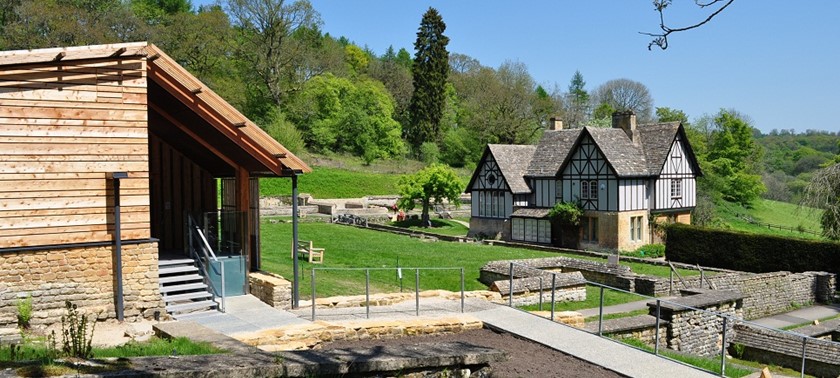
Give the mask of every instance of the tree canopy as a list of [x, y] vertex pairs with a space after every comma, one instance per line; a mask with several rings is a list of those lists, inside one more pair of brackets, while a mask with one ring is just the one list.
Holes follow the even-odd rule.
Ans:
[[414, 209], [418, 200], [421, 204], [423, 224], [428, 224], [429, 218], [429, 209], [432, 204], [442, 204], [444, 200], [455, 206], [460, 206], [460, 196], [464, 189], [464, 185], [452, 168], [442, 164], [433, 164], [412, 175], [402, 176], [398, 183], [400, 198], [398, 202], [398, 207], [409, 210]]

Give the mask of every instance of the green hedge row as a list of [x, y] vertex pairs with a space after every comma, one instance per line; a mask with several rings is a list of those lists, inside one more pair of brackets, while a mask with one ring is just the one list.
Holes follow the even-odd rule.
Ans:
[[781, 271], [803, 272], [808, 271], [826, 271], [840, 274], [840, 243], [801, 240], [712, 229], [680, 224], [672, 224], [664, 227], [666, 235], [666, 256], [668, 260], [690, 264], [759, 273]]

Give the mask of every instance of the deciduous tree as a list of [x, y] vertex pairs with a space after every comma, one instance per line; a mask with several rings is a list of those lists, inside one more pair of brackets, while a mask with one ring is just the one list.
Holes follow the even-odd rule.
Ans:
[[639, 82], [623, 78], [610, 80], [601, 85], [594, 90], [592, 96], [593, 103], [595, 107], [605, 103], [610, 105], [616, 111], [633, 110], [636, 114], [639, 122], [644, 123], [651, 121], [652, 117], [653, 100], [647, 87], [643, 84]]
[[809, 183], [804, 192], [803, 199], [801, 204], [807, 206], [823, 210], [820, 221], [822, 228], [822, 233], [824, 237], [834, 240], [840, 240], [840, 162], [816, 172]]
[[464, 189], [464, 185], [452, 168], [441, 164], [433, 164], [412, 175], [402, 176], [398, 183], [400, 198], [398, 202], [398, 207], [410, 210], [415, 208], [417, 202], [419, 201], [422, 207], [422, 221], [424, 225], [429, 225], [429, 207], [434, 204], [442, 204], [444, 200], [456, 206], [460, 206], [460, 196]]
[[446, 28], [441, 16], [437, 10], [430, 7], [423, 17], [418, 32], [414, 47], [416, 52], [412, 68], [414, 89], [409, 108], [410, 121], [406, 130], [406, 138], [414, 148], [418, 148], [423, 142], [428, 141], [439, 142], [442, 136], [440, 122], [445, 104], [445, 90], [449, 69], [449, 54], [446, 47], [450, 39], [443, 34]]

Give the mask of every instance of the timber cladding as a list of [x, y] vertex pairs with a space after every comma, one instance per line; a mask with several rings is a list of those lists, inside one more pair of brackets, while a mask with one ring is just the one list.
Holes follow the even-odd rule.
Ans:
[[0, 70], [0, 248], [112, 241], [114, 229], [113, 209], [114, 199], [112, 172], [127, 172], [129, 178], [121, 180], [121, 219], [122, 240], [150, 238], [149, 163], [146, 61], [139, 57], [129, 57], [4, 66]]

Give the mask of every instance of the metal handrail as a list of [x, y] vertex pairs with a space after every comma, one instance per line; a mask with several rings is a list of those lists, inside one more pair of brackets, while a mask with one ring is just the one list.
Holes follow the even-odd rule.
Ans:
[[[195, 255], [194, 260], [198, 263], [199, 267], [203, 272], [204, 280], [211, 289], [214, 301], [218, 296], [220, 299], [220, 312], [226, 312], [225, 274], [224, 264], [219, 264], [219, 270], [221, 285], [221, 290], [219, 290], [210, 278], [208, 266], [212, 267], [212, 264], [205, 264], [201, 256], [197, 256], [195, 249], [192, 244], [192, 234], [190, 234], [190, 254]], [[203, 232], [191, 215], [188, 214], [189, 229], [197, 234], [201, 241], [199, 248], [207, 261], [211, 259], [215, 262], [219, 261], [212, 248], [209, 244]]]
[[394, 270], [401, 279], [403, 270], [411, 271], [415, 271], [415, 312], [416, 316], [420, 316], [420, 297], [419, 293], [420, 287], [420, 270], [456, 270], [460, 271], [460, 311], [465, 313], [465, 276], [463, 267], [429, 267], [425, 268], [417, 267], [394, 267], [390, 268], [386, 267], [372, 268], [311, 268], [311, 320], [316, 321], [316, 270], [327, 271], [365, 271], [365, 296], [366, 318], [370, 318], [370, 271]]
[[[742, 319], [725, 313], [706, 310], [675, 302], [617, 288], [596, 282], [590, 281], [582, 278], [579, 282], [589, 285], [600, 287], [599, 321], [598, 328], [598, 336], [602, 337], [604, 288], [633, 295], [652, 300], [656, 302], [657, 324], [655, 339], [654, 354], [661, 357], [671, 359], [659, 354], [659, 318], [662, 303], [666, 303], [686, 309], [702, 312], [723, 318], [723, 341], [721, 344], [721, 374], [725, 374], [725, 362], [726, 332], [727, 324], [730, 320], [733, 326], [738, 323], [767, 330], [781, 334], [785, 334], [802, 339], [802, 357], [801, 376], [805, 377], [806, 355], [806, 344], [811, 340], [819, 342], [825, 342], [823, 340], [791, 331], [778, 329]], [[546, 273], [545, 271], [519, 263], [514, 262], [510, 262], [511, 286], [511, 292], [509, 300], [510, 307], [515, 308], [512, 304], [513, 280], [513, 276], [514, 266], [530, 270], [540, 271], [542, 275]], [[554, 297], [555, 286], [552, 285], [551, 321], [554, 321], [554, 308], [555, 304]], [[550, 272], [554, 281], [558, 273]], [[539, 296], [542, 297], [542, 291]]]

